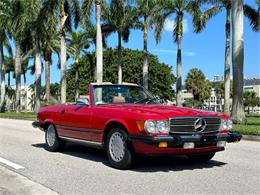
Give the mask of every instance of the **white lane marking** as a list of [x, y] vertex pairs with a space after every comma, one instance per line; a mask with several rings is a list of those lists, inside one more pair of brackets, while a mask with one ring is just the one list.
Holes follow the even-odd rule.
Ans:
[[6, 165], [18, 170], [19, 169], [24, 169], [24, 167], [20, 165], [17, 164], [5, 159], [0, 157], [0, 162]]

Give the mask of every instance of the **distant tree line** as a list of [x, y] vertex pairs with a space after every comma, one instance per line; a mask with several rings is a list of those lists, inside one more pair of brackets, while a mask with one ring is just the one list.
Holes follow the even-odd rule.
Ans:
[[[75, 92], [78, 91], [80, 95], [88, 94], [88, 84], [95, 81], [95, 57], [94, 52], [86, 55], [81, 58], [68, 69], [67, 76], [67, 98], [70, 102], [75, 100]], [[148, 53], [149, 61], [149, 68], [150, 66], [149, 75], [150, 75], [148, 81], [150, 87], [150, 91], [154, 94], [161, 97], [172, 100], [174, 96], [174, 91], [172, 87], [176, 80], [169, 65], [159, 62], [158, 58], [154, 55]], [[122, 56], [123, 68], [122, 81], [125, 82], [135, 83], [141, 85], [142, 85], [142, 64], [143, 52], [138, 50], [124, 49], [122, 47]], [[118, 79], [117, 64], [118, 60], [117, 49], [107, 48], [109, 49], [104, 50], [104, 57], [103, 66], [104, 64], [103, 80], [109, 82], [116, 83]], [[77, 74], [75, 66], [79, 67], [78, 68], [78, 79], [76, 79], [76, 74]]]

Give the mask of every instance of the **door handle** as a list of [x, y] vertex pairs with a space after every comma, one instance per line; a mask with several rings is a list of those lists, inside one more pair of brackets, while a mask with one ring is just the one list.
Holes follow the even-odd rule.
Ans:
[[65, 112], [65, 109], [64, 109], [59, 112], [62, 114], [66, 113]]

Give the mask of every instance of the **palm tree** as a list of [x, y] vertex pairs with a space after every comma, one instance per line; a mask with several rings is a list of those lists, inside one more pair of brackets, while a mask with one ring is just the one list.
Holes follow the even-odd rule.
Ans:
[[24, 86], [25, 96], [25, 109], [27, 112], [27, 83], [26, 74], [28, 70], [29, 60], [30, 59], [26, 56], [23, 56], [22, 59], [21, 71], [21, 75], [23, 75]]
[[16, 93], [15, 104], [16, 112], [20, 112], [21, 83], [21, 67], [22, 59], [21, 61], [22, 47], [25, 39], [28, 34], [29, 27], [31, 22], [35, 20], [37, 18], [38, 10], [38, 3], [34, 1], [36, 0], [19, 1], [14, 0], [10, 1], [5, 1], [3, 2], [8, 9], [5, 14], [6, 17], [8, 22], [7, 26], [10, 33], [14, 39], [16, 48], [15, 61], [16, 89]]
[[[0, 112], [4, 110], [5, 96], [5, 70], [4, 55], [3, 50], [4, 44], [7, 40], [9, 42], [6, 35], [6, 30], [5, 32], [4, 26], [6, 26], [6, 22], [5, 13], [9, 7], [11, 5], [4, 1], [2, 2], [0, 2], [0, 75], [1, 79], [0, 81], [1, 89], [0, 106]], [[6, 5], [7, 4], [7, 7]]]
[[224, 76], [224, 113], [229, 115], [230, 113], [230, 36], [231, 28], [230, 30], [231, 10], [231, 0], [200, 0], [201, 3], [209, 3], [214, 4], [214, 6], [207, 9], [204, 13], [200, 13], [198, 19], [197, 24], [195, 30], [195, 32], [199, 32], [205, 28], [205, 26], [206, 22], [218, 13], [224, 10], [225, 10], [226, 14], [225, 32], [226, 36], [225, 45], [225, 55]]
[[122, 82], [122, 67], [123, 63], [122, 56], [122, 38], [124, 42], [128, 42], [129, 37], [130, 33], [130, 30], [134, 28], [141, 28], [142, 25], [139, 21], [137, 10], [131, 6], [126, 4], [123, 0], [111, 0], [111, 2], [109, 8], [104, 10], [104, 13], [105, 23], [102, 27], [103, 32], [107, 34], [114, 32], [117, 32], [118, 38], [118, 83], [121, 84]]
[[10, 9], [10, 4], [7, 2], [4, 1], [0, 3], [0, 77], [1, 77], [0, 81], [1, 89], [0, 108], [0, 112], [3, 111], [4, 111], [5, 97], [6, 92], [5, 89], [5, 73], [6, 69], [4, 61], [5, 61], [4, 57], [4, 53], [3, 50], [5, 46], [7, 48], [10, 55], [12, 55], [12, 51], [9, 40], [7, 35], [6, 28], [5, 28], [7, 24], [7, 18], [5, 12], [7, 12], [8, 9]]
[[69, 43], [69, 46], [73, 53], [71, 57], [73, 58], [75, 62], [75, 66], [76, 88], [76, 92], [75, 99], [79, 97], [79, 71], [78, 66], [79, 60], [81, 53], [85, 53], [86, 55], [86, 51], [90, 46], [90, 44], [87, 39], [87, 33], [82, 31], [77, 31], [79, 32], [72, 32], [70, 33], [71, 39]]
[[13, 102], [12, 99], [13, 99], [12, 95], [11, 82], [11, 73], [15, 74], [14, 73], [15, 69], [15, 61], [13, 56], [9, 56], [4, 58], [5, 72], [7, 75], [7, 97], [8, 97], [6, 101], [6, 107], [9, 112], [11, 108], [11, 102]]
[[155, 1], [153, 0], [136, 0], [137, 6], [138, 6], [137, 8], [140, 13], [141, 16], [143, 16], [143, 51], [144, 55], [143, 60], [143, 85], [147, 90], [148, 88], [148, 75], [149, 69], [148, 56], [148, 38], [149, 22], [150, 18], [154, 13]]
[[50, 66], [52, 63], [52, 54], [55, 53], [59, 54], [60, 48], [59, 29], [57, 26], [57, 16], [53, 13], [55, 12], [50, 12], [50, 10], [55, 9], [52, 7], [53, 8], [48, 7], [49, 5], [47, 0], [44, 4], [43, 2], [42, 8], [40, 11], [36, 24], [41, 24], [37, 26], [38, 30], [37, 34], [40, 34], [40, 45], [44, 62], [45, 66], [45, 99], [47, 104], [49, 104], [50, 100]]
[[101, 22], [101, 14], [102, 0], [84, 0], [83, 3], [82, 7], [83, 15], [88, 19], [90, 18], [92, 5], [95, 3], [96, 13], [96, 72], [96, 81], [98, 82], [102, 82], [103, 80], [103, 43], [102, 39]]
[[177, 42], [177, 64], [176, 68], [177, 70], [176, 93], [176, 102], [177, 106], [182, 106], [181, 99], [182, 76], [181, 74], [182, 64], [182, 60], [181, 47], [183, 35], [183, 17], [185, 13], [189, 14], [193, 17], [193, 21], [197, 20], [196, 17], [198, 17], [199, 9], [199, 5], [196, 1], [178, 0], [158, 0], [156, 3], [156, 7], [154, 13], [154, 15], [151, 22], [155, 27], [155, 38], [158, 43], [160, 41], [161, 35], [166, 19], [172, 15], [175, 15], [175, 23], [173, 31], [173, 34], [175, 42]]
[[[4, 47], [6, 47], [8, 51], [9, 55], [12, 55], [12, 51], [10, 43], [5, 30], [0, 27], [0, 65], [1, 89], [0, 107], [0, 112], [3, 111], [4, 111], [5, 99], [5, 93], [6, 95], [5, 86], [5, 79], [6, 69], [4, 55], [3, 51]], [[1, 22], [0, 20], [0, 26], [1, 24], [2, 20]]]
[[244, 7], [244, 12], [245, 16], [247, 16], [249, 18], [251, 26], [252, 26], [253, 31], [257, 31], [256, 32], [260, 31], [260, 0], [256, 0], [257, 6], [258, 4], [258, 9], [255, 9], [250, 6], [251, 5], [245, 4]]
[[50, 66], [52, 63], [52, 53], [58, 53], [60, 49], [59, 38], [58, 40], [57, 31], [56, 33], [54, 32], [47, 31], [42, 41], [41, 47], [43, 55], [43, 58], [45, 62], [45, 95], [46, 103], [49, 104], [50, 100]]
[[192, 68], [188, 73], [186, 80], [186, 84], [187, 90], [189, 90], [191, 91], [193, 95], [195, 100], [200, 101], [201, 101], [204, 99], [208, 99], [210, 96], [211, 89], [211, 85], [209, 81], [205, 78], [205, 76], [202, 71], [196, 68]]
[[2, 38], [4, 33], [5, 35], [5, 32], [0, 30], [0, 64], [1, 80], [1, 92], [0, 107], [0, 111], [1, 113], [4, 109], [5, 93], [5, 68], [4, 61], [3, 57], [4, 59], [3, 48], [3, 43]]
[[8, 92], [8, 96], [10, 96], [9, 91], [10, 93], [11, 85], [11, 73], [15, 71], [14, 70], [15, 61], [13, 56], [8, 56], [10, 57], [5, 57], [4, 60], [5, 68], [5, 72], [7, 75], [7, 84]]
[[243, 7], [243, 0], [238, 0], [234, 1], [230, 1], [232, 2], [232, 54], [233, 76], [233, 90], [234, 88], [232, 107], [232, 118], [235, 123], [237, 123], [244, 124], [246, 120], [245, 117], [244, 107], [243, 100], [243, 87], [244, 81], [243, 83], [244, 77], [243, 73], [244, 53], [244, 37], [243, 39], [244, 31], [244, 25], [243, 18], [244, 20]]
[[76, 0], [46, 0], [44, 3], [43, 7], [44, 13], [49, 14], [47, 15], [55, 16], [56, 20], [58, 20], [60, 27], [60, 68], [61, 78], [60, 82], [61, 86], [61, 103], [65, 103], [66, 101], [66, 73], [67, 69], [66, 65], [67, 61], [67, 45], [65, 36], [67, 31], [71, 31], [73, 23], [75, 28], [79, 24], [80, 18], [80, 11], [79, 2]]

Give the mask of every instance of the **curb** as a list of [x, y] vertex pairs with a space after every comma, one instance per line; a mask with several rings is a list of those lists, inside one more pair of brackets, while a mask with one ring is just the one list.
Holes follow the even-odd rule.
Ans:
[[260, 136], [250, 135], [242, 135], [242, 140], [255, 141], [260, 142]]
[[58, 193], [49, 188], [43, 185], [33, 181], [26, 177], [16, 172], [10, 170], [2, 166], [0, 166], [0, 177], [5, 179], [1, 181], [0, 186], [0, 194], [23, 194], [32, 195], [36, 194], [41, 195], [58, 195]]
[[15, 120], [28, 121], [34, 121], [38, 119], [34, 118], [36, 119], [30, 118], [15, 118], [9, 117], [11, 118], [7, 117], [0, 117], [0, 119], [6, 119], [11, 120]]

